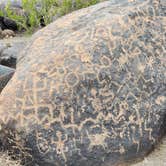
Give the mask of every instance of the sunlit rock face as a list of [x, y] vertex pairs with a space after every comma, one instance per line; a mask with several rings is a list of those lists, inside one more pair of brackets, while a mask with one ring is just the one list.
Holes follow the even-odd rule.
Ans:
[[154, 146], [166, 131], [166, 68], [165, 64], [166, 58], [166, 19], [164, 3], [158, 1], [146, 0], [137, 0], [133, 1], [121, 0], [111, 0], [70, 14], [54, 22], [34, 35], [32, 41], [23, 51], [21, 55], [27, 55], [18, 64], [17, 70], [13, 78], [3, 91], [0, 98], [0, 118], [1, 126], [0, 137], [1, 147], [5, 148], [13, 154], [21, 158], [26, 165], [55, 166], [101, 166], [109, 165], [113, 166], [143, 157], [152, 150]]

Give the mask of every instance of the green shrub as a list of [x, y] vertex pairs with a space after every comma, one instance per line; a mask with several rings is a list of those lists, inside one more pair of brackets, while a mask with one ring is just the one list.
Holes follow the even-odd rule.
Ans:
[[32, 32], [37, 28], [39, 27], [40, 23], [41, 16], [43, 16], [44, 19], [46, 24], [48, 24], [52, 21], [54, 16], [58, 17], [66, 14], [75, 10], [83, 8], [88, 6], [93, 5], [103, 0], [22, 0], [22, 4], [24, 13], [23, 15], [20, 15], [11, 9], [11, 5], [9, 2], [6, 6], [4, 10], [5, 11], [0, 11], [0, 15], [4, 15], [16, 21], [19, 26], [20, 29], [25, 29], [27, 33], [28, 32]]

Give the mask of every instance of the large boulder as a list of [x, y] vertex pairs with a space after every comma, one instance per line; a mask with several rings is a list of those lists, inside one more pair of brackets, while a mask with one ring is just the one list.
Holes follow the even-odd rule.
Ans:
[[165, 64], [166, 58], [166, 22], [165, 5], [164, 1], [152, 0], [137, 0], [133, 1], [123, 0], [112, 0], [70, 14], [56, 21], [38, 32], [33, 36], [32, 41], [21, 54], [23, 57], [18, 64], [16, 72], [12, 79], [2, 92], [0, 98], [0, 138], [1, 148], [10, 152], [13, 156], [21, 159], [23, 163], [27, 165], [54, 166], [111, 166], [123, 164], [143, 157], [150, 152], [166, 132], [166, 68]]

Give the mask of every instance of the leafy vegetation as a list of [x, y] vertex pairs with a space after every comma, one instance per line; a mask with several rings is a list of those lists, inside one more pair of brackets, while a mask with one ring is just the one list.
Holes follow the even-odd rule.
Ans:
[[10, 18], [16, 21], [19, 26], [20, 29], [23, 29], [27, 31], [28, 32], [32, 32], [37, 28], [38, 28], [43, 17], [46, 25], [47, 25], [57, 17], [64, 15], [75, 10], [83, 8], [88, 6], [93, 5], [103, 0], [22, 0], [22, 9], [18, 9], [20, 10], [19, 13], [17, 8], [17, 10], [13, 10], [11, 7], [10, 1], [9, 0], [4, 10], [2, 11], [1, 9], [0, 14], [1, 16], [5, 16]]

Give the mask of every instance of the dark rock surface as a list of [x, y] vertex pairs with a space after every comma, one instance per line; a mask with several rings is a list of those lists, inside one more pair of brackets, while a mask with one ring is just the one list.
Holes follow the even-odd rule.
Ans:
[[151, 151], [161, 138], [166, 132], [166, 68], [165, 64], [166, 58], [166, 19], [164, 3], [156, 0], [112, 0], [107, 2], [99, 4], [95, 6], [72, 13], [60, 19], [38, 32], [33, 36], [32, 41], [21, 54], [25, 56], [18, 63], [16, 72], [9, 84], [4, 89], [0, 96], [0, 142], [3, 148], [22, 160], [26, 165], [55, 166], [116, 166], [121, 164], [138, 158], [142, 158]]
[[0, 16], [0, 27], [2, 30], [9, 29], [15, 31], [19, 30], [18, 29], [17, 23], [13, 20], [6, 17]]

